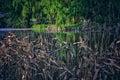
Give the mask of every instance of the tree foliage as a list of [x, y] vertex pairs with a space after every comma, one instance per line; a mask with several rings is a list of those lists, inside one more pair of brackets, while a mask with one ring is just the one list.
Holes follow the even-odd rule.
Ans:
[[88, 19], [92, 22], [98, 23], [100, 24], [104, 24], [113, 25], [119, 23], [120, 15], [120, 1], [118, 0], [82, 0], [0, 0], [0, 12], [7, 13], [7, 17], [6, 15], [5, 20], [7, 22], [8, 26], [13, 26], [18, 27], [16, 26], [23, 27], [31, 27], [32, 23], [31, 22], [34, 18], [37, 22], [37, 19], [39, 22], [46, 23], [54, 24], [58, 26], [68, 24], [80, 24], [84, 19]]

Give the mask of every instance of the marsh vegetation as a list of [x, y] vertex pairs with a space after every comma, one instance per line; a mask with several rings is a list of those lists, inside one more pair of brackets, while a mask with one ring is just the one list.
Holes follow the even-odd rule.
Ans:
[[120, 34], [120, 0], [0, 0], [0, 80], [120, 80]]
[[[79, 34], [73, 35], [73, 33], [37, 33], [29, 32], [24, 34], [19, 32], [14, 33], [10, 32], [9, 32], [4, 39], [0, 41], [0, 79], [3, 80], [119, 80], [120, 70], [120, 40], [117, 40], [113, 42], [108, 40], [111, 40], [109, 39], [111, 35], [107, 36], [102, 34], [101, 33], [97, 34], [97, 38], [95, 34], [89, 33], [86, 36], [82, 34]], [[21, 33], [23, 36], [20, 37]], [[111, 42], [112, 44], [110, 47]]]

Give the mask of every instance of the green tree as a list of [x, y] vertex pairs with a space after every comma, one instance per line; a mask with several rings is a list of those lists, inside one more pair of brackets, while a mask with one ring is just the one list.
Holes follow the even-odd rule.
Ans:
[[7, 13], [5, 20], [9, 27], [21, 27], [19, 26], [27, 27], [31, 27], [31, 20], [35, 19], [38, 20], [43, 20], [43, 22], [48, 22], [49, 24], [51, 20], [51, 24], [55, 24], [58, 26], [63, 25], [63, 26], [70, 23], [71, 24], [80, 24], [83, 20], [84, 19], [90, 19], [91, 22], [93, 22], [101, 24], [114, 25], [120, 22], [120, 1], [118, 0], [82, 0], [0, 0], [0, 12]]

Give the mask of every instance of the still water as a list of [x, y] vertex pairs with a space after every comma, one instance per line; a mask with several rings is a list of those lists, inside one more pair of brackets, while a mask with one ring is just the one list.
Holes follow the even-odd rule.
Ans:
[[81, 40], [85, 42], [84, 43], [90, 47], [93, 51], [97, 51], [101, 52], [109, 48], [110, 45], [113, 41], [119, 37], [120, 36], [110, 32], [98, 32], [86, 31], [82, 32], [78, 31], [77, 32], [71, 31], [55, 32], [36, 32], [32, 31], [32, 28], [28, 30], [19, 29], [17, 30], [10, 29], [4, 30], [6, 29], [1, 29], [0, 33], [1, 39], [4, 39], [6, 35], [7, 36], [9, 31], [10, 31], [16, 35], [19, 39], [26, 36], [29, 36], [29, 40], [32, 41], [37, 40], [38, 38], [38, 41], [40, 36], [42, 37], [40, 38], [51, 40], [51, 38], [49, 37], [56, 38], [57, 38], [65, 42], [70, 43], [80, 42]]

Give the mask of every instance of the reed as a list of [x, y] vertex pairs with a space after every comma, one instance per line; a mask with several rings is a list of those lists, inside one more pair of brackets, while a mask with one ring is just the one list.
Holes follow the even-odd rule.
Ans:
[[[52, 34], [42, 33], [38, 35], [37, 39], [32, 39], [32, 41], [28, 35], [21, 38], [18, 38], [15, 34], [10, 32], [6, 37], [5, 39], [0, 41], [0, 80], [120, 80], [120, 56], [119, 52], [115, 51], [105, 51], [100, 54], [98, 54], [92, 50], [84, 40], [81, 36], [79, 40], [78, 42], [67, 42], [58, 38], [57, 38]], [[118, 45], [114, 49], [120, 51], [118, 47]], [[117, 43], [120, 44], [118, 40]]]

